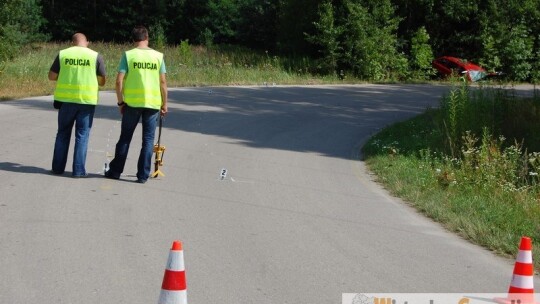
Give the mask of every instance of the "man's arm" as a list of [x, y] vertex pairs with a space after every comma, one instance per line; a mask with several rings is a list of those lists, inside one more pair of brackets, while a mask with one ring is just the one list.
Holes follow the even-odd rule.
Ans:
[[119, 106], [123, 106], [124, 101], [123, 94], [123, 82], [125, 75], [125, 73], [123, 73], [119, 72], [117, 75], [115, 88], [116, 90], [117, 99], [117, 103]]
[[167, 113], [168, 109], [167, 106], [168, 100], [167, 83], [166, 79], [166, 75], [165, 73], [161, 73], [160, 76], [160, 91], [162, 100], [161, 111], [161, 115], [163, 116]]
[[97, 74], [98, 85], [101, 86], [105, 85], [106, 81], [106, 73], [104, 61], [102, 56], [99, 54], [97, 58], [96, 64], [96, 68]]
[[50, 70], [48, 75], [48, 79], [52, 81], [56, 81], [58, 78], [58, 73], [56, 73]]
[[125, 76], [128, 71], [127, 60], [126, 53], [124, 52], [122, 56], [119, 64], [115, 87], [116, 88], [117, 102], [120, 107], [121, 105], [120, 111], [122, 114], [123, 105], [124, 107], [123, 87], [123, 83]]
[[106, 77], [104, 76], [97, 76], [98, 84], [100, 86], [101, 86], [105, 85], [106, 81]]
[[60, 67], [59, 56], [57, 55], [52, 65], [51, 66], [48, 76], [48, 79], [52, 81], [56, 81], [58, 78]]

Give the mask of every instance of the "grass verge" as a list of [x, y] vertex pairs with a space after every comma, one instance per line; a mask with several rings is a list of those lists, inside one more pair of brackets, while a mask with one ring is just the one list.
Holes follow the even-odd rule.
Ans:
[[[201, 46], [191, 46], [184, 42], [177, 46], [167, 46], [157, 50], [164, 53], [167, 70], [168, 87], [225, 85], [320, 84], [340, 84], [344, 82], [336, 76], [320, 76], [315, 73], [314, 63], [306, 58], [282, 58], [270, 55], [266, 52], [256, 52], [239, 47], [223, 46], [216, 46], [209, 49]], [[48, 95], [54, 92], [54, 82], [50, 82], [47, 78], [47, 74], [54, 59], [60, 50], [69, 47], [69, 43], [43, 43], [32, 45], [21, 51], [20, 55], [11, 61], [0, 65], [0, 100], [16, 99], [29, 96]], [[108, 80], [103, 90], [113, 90], [119, 60], [123, 52], [132, 48], [132, 44], [92, 43], [88, 46], [103, 55], [106, 65]], [[360, 83], [361, 81], [352, 78], [346, 83]]]
[[[367, 166], [378, 176], [378, 180], [394, 195], [403, 199], [423, 213], [463, 237], [500, 254], [515, 258], [521, 236], [530, 236], [537, 245], [540, 238], [540, 192], [538, 180], [538, 153], [530, 151], [522, 144], [530, 138], [521, 138], [519, 142], [506, 141], [501, 134], [493, 134], [485, 126], [481, 135], [476, 135], [465, 128], [457, 145], [450, 132], [471, 123], [463, 120], [464, 125], [455, 124], [453, 130], [448, 127], [450, 119], [461, 120], [454, 116], [487, 118], [486, 107], [504, 105], [502, 109], [509, 115], [515, 115], [518, 108], [529, 115], [537, 112], [537, 101], [514, 98], [508, 99], [508, 95], [486, 98], [486, 91], [479, 95], [467, 92], [459, 103], [463, 103], [463, 108], [449, 116], [445, 109], [449, 102], [443, 98], [441, 109], [429, 109], [421, 115], [410, 120], [387, 127], [368, 141], [362, 149]], [[511, 121], [515, 126], [510, 133], [531, 122], [524, 118], [515, 117]], [[540, 248], [533, 245], [533, 258], [536, 270], [540, 270]], [[498, 111], [492, 111], [503, 125], [508, 120]], [[446, 98], [454, 98], [463, 88], [451, 92]], [[492, 125], [493, 129], [499, 129], [500, 125]]]

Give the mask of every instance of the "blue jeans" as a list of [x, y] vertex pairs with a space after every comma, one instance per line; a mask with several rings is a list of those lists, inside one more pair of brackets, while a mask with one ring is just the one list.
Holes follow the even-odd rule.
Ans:
[[142, 117], [142, 145], [138, 159], [137, 172], [137, 179], [145, 181], [149, 178], [152, 163], [151, 162], [154, 144], [155, 131], [159, 114], [159, 110], [143, 108], [135, 108], [127, 106], [126, 104], [122, 118], [121, 131], [119, 140], [116, 145], [115, 156], [109, 166], [108, 174], [112, 177], [119, 178], [124, 169], [131, 141], [135, 130], [139, 121]]
[[85, 165], [90, 131], [92, 125], [95, 109], [95, 105], [87, 105], [65, 102], [59, 110], [58, 117], [58, 129], [55, 144], [52, 165], [52, 170], [59, 174], [65, 171], [73, 125], [75, 124], [75, 145], [73, 157], [72, 176], [82, 176], [86, 175]]

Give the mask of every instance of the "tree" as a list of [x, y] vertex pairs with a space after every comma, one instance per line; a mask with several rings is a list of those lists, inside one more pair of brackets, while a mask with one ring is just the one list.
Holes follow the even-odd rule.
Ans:
[[169, 42], [178, 43], [185, 40], [188, 40], [195, 43], [200, 42], [199, 39], [204, 28], [200, 21], [204, 16], [208, 14], [207, 9], [207, 0], [173, 0], [171, 1], [167, 1], [167, 6], [165, 16], [167, 23], [165, 29]]
[[540, 28], [538, 23], [540, 22], [540, 2], [536, 0], [513, 1], [497, 0], [484, 0], [481, 9], [481, 13], [479, 18], [481, 27], [479, 32], [482, 42], [482, 47], [477, 51], [481, 59], [480, 63], [490, 70], [494, 70], [503, 71], [509, 79], [520, 81], [529, 80], [531, 76], [534, 76], [533, 71], [536, 55], [539, 50], [539, 37], [534, 35]]
[[420, 27], [413, 36], [411, 41], [410, 64], [412, 68], [417, 75], [414, 76], [425, 79], [433, 75], [434, 73], [431, 63], [434, 58], [432, 49], [429, 43], [429, 35], [424, 27]]
[[405, 57], [397, 51], [397, 29], [399, 21], [395, 14], [394, 8], [389, 0], [374, 1], [360, 0], [345, 0], [342, 18], [344, 31], [343, 36], [344, 58], [351, 67], [354, 73], [361, 78], [376, 80], [390, 79], [390, 78], [402, 76], [407, 70], [407, 61]]
[[420, 27], [426, 27], [428, 17], [433, 10], [434, 2], [436, 0], [393, 0], [392, 2], [396, 8], [396, 14], [400, 19], [401, 21], [398, 28], [398, 37], [404, 40], [408, 41]]
[[[196, 44], [234, 44], [262, 50], [277, 51], [284, 55], [311, 56], [317, 60], [320, 72], [333, 73], [338, 69], [345, 69], [362, 78], [378, 80], [408, 76], [408, 64], [421, 77], [429, 75], [428, 57], [450, 55], [478, 62], [489, 70], [501, 70], [520, 81], [529, 80], [540, 72], [536, 72], [540, 50], [540, 0], [532, 0], [166, 0], [2, 0], [0, 38], [4, 49], [20, 44], [27, 37], [18, 33], [35, 33], [44, 24], [39, 16], [39, 2], [43, 3], [45, 17], [48, 21], [47, 30], [55, 40], [67, 40], [75, 31], [81, 31], [94, 40], [125, 42], [130, 40], [130, 30], [134, 25], [142, 24], [154, 31], [157, 44], [172, 43], [188, 40]], [[9, 21], [18, 18], [18, 22]]]
[[45, 21], [41, 14], [41, 8], [37, 0], [4, 0], [0, 6], [0, 62], [5, 61], [13, 57], [19, 50], [22, 45], [44, 39], [47, 37], [39, 32]]
[[276, 48], [284, 53], [303, 55], [307, 54], [316, 56], [317, 52], [312, 49], [311, 45], [306, 39], [306, 33], [311, 36], [315, 30], [313, 23], [318, 19], [317, 10], [319, 6], [324, 0], [279, 0], [279, 12], [277, 18]]
[[524, 81], [528, 80], [532, 69], [533, 51], [533, 40], [529, 33], [529, 29], [523, 23], [514, 27], [510, 30], [509, 34], [503, 41], [504, 46], [501, 51], [502, 55], [506, 62], [505, 67], [504, 65], [503, 70], [511, 80]]
[[331, 1], [326, 1], [319, 5], [319, 20], [313, 23], [315, 27], [316, 31], [313, 35], [306, 34], [306, 40], [317, 46], [320, 57], [317, 61], [319, 70], [324, 73], [328, 73], [332, 74], [336, 72], [338, 65], [338, 61], [340, 57], [340, 44], [339, 39], [343, 31], [341, 27], [335, 24], [334, 9]]
[[[538, 84], [540, 81], [540, 50], [538, 47], [536, 50], [535, 56], [533, 60], [531, 78], [531, 82], [535, 84]], [[537, 42], [540, 38], [540, 37], [537, 36]]]
[[238, 39], [241, 44], [253, 48], [263, 50], [275, 50], [276, 46], [277, 18], [279, 10], [279, 2], [271, 0], [242, 0], [239, 8], [240, 14], [239, 22], [237, 28]]
[[207, 9], [207, 14], [201, 18], [200, 29], [207, 29], [212, 32], [215, 43], [220, 43], [231, 44], [236, 43], [237, 31], [237, 25], [239, 21], [239, 7], [238, 0], [208, 0]]
[[475, 59], [478, 57], [476, 51], [481, 48], [481, 43], [478, 35], [479, 25], [478, 14], [479, 10], [478, 6], [479, 0], [435, 0], [426, 18], [426, 27], [430, 33], [435, 51], [436, 55], [447, 55], [470, 59]]

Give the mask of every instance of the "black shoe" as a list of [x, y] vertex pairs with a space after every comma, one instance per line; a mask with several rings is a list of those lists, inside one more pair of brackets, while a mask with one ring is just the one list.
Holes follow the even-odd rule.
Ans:
[[107, 171], [106, 171], [104, 175], [105, 177], [111, 179], [115, 179], [117, 180], [121, 177], [119, 176], [113, 175], [111, 171], [109, 170]]
[[53, 171], [55, 170], [50, 170], [50, 173], [54, 175], [60, 175], [64, 173], [65, 172]]
[[148, 180], [141, 179], [137, 179], [136, 182], [142, 184], [146, 183], [147, 181]]

